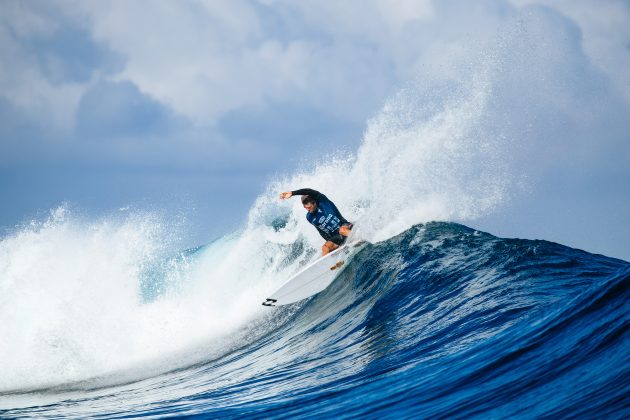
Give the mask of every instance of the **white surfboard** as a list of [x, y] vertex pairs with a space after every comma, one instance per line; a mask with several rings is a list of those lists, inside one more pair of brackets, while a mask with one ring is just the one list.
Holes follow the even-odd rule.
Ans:
[[368, 243], [361, 240], [351, 242], [346, 244], [326, 255], [321, 257], [297, 273], [288, 280], [263, 303], [264, 306], [280, 306], [296, 302], [312, 296], [322, 291], [328, 287], [337, 276], [346, 266], [351, 257]]

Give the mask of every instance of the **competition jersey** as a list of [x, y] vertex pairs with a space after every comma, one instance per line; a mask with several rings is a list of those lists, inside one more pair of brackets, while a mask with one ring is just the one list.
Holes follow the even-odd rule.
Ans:
[[331, 201], [323, 194], [311, 189], [302, 189], [291, 192], [294, 195], [309, 195], [313, 197], [317, 203], [317, 210], [313, 213], [307, 212], [306, 217], [309, 222], [314, 225], [322, 237], [326, 240], [331, 240], [332, 237], [339, 234], [339, 228], [343, 225], [349, 223], [340, 213], [335, 204]]

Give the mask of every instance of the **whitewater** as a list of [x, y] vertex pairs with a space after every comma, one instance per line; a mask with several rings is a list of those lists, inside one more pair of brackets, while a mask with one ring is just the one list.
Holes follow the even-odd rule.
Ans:
[[[181, 246], [187, 226], [156, 211], [125, 209], [97, 217], [86, 216], [68, 204], [51, 210], [49, 216], [20, 225], [0, 241], [0, 417], [77, 418], [159, 417], [193, 415], [212, 417], [292, 417], [320, 415], [340, 417], [423, 417], [602, 416], [623, 418], [627, 413], [630, 371], [627, 358], [630, 263], [540, 240], [505, 239], [465, 226], [507, 202], [520, 175], [510, 172], [512, 145], [493, 120], [493, 57], [486, 57], [482, 67], [467, 80], [428, 93], [414, 84], [400, 90], [369, 123], [357, 152], [339, 152], [301, 170], [272, 180], [252, 205], [243, 228], [190, 250]], [[348, 220], [359, 220], [356, 233], [369, 242], [328, 289], [311, 299], [281, 308], [264, 308], [259, 302], [317, 255], [322, 240], [305, 219], [299, 200], [279, 201], [278, 192], [305, 187], [317, 189], [333, 199]]]

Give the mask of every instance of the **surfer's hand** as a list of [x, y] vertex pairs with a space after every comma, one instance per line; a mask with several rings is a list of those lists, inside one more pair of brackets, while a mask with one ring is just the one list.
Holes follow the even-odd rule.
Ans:
[[346, 237], [350, 235], [350, 229], [348, 226], [344, 225], [339, 229], [340, 236], [341, 235], [345, 237]]
[[280, 195], [280, 199], [287, 199], [291, 197], [292, 196], [292, 192], [288, 191], [286, 192], [282, 192]]

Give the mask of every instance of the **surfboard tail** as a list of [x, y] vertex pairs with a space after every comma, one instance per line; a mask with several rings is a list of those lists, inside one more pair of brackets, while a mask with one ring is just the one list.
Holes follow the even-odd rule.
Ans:
[[273, 298], [267, 298], [262, 304], [263, 306], [272, 307], [280, 306], [290, 304], [310, 297], [322, 291], [328, 287], [336, 277], [347, 265], [349, 259], [365, 245], [365, 241], [360, 240], [345, 244], [345, 245], [321, 257], [301, 270], [284, 283], [281, 287], [272, 294]]
[[271, 307], [275, 306], [277, 305], [273, 305], [278, 301], [275, 299], [267, 298], [264, 303], [263, 301], [261, 305]]

